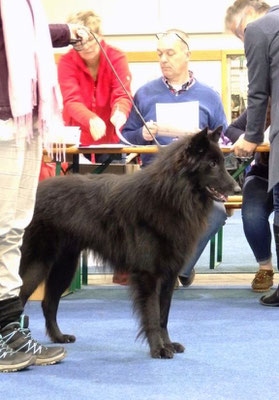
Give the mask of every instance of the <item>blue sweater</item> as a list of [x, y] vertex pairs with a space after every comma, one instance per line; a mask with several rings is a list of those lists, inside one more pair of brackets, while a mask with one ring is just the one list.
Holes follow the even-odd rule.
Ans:
[[[227, 122], [220, 96], [218, 93], [208, 86], [197, 81], [188, 90], [176, 95], [169, 90], [161, 77], [142, 86], [136, 93], [134, 99], [136, 105], [146, 122], [150, 120], [156, 121], [156, 103], [179, 103], [184, 102], [199, 101], [199, 124], [200, 129], [207, 127], [212, 130], [221, 125], [223, 126], [223, 132], [227, 127]], [[142, 131], [143, 124], [133, 107], [127, 121], [122, 130], [122, 134], [130, 143], [140, 145], [146, 145], [155, 144], [151, 141], [143, 140]], [[164, 136], [158, 136], [157, 139], [160, 144], [165, 145], [170, 143], [175, 138]], [[141, 157], [143, 166], [149, 163], [153, 158], [155, 154], [142, 154]]]

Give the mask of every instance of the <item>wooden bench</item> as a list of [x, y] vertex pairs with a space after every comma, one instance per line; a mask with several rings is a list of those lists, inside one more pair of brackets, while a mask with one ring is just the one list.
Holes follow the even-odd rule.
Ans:
[[[223, 227], [221, 227], [217, 234], [211, 239], [210, 244], [210, 254], [209, 267], [210, 269], [214, 269], [222, 260], [223, 246]], [[231, 216], [234, 209], [241, 209], [242, 205], [242, 196], [240, 195], [236, 195], [232, 196], [229, 196], [227, 202], [224, 203], [228, 216]]]

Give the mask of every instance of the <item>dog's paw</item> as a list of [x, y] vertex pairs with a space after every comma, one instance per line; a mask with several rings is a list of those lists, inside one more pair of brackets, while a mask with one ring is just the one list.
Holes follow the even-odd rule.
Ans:
[[64, 339], [64, 343], [72, 343], [76, 341], [76, 337], [73, 335], [69, 335], [65, 334], [64, 336], [63, 334]]
[[174, 355], [174, 351], [170, 348], [172, 347], [165, 347], [161, 348], [154, 350], [151, 351], [151, 357], [153, 358], [168, 359], [172, 359]]
[[182, 344], [175, 342], [173, 342], [171, 343], [174, 350], [174, 352], [179, 353], [183, 353], [185, 349], [185, 348]]
[[76, 341], [76, 337], [74, 335], [64, 334], [63, 335], [59, 335], [59, 336], [52, 339], [53, 342], [58, 343], [72, 343]]
[[185, 349], [185, 348], [182, 344], [174, 342], [168, 342], [170, 343], [165, 343], [165, 348], [167, 348], [174, 353], [183, 353]]

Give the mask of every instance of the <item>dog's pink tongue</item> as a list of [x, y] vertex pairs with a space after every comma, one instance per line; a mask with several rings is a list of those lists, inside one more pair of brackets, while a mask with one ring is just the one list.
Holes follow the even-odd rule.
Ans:
[[228, 198], [226, 195], [216, 192], [216, 196], [218, 197], [219, 201], [224, 202], [225, 202], [229, 199]]

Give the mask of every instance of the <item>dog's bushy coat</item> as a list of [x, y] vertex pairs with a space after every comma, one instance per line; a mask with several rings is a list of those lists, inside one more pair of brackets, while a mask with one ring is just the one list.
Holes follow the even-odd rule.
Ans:
[[[167, 327], [168, 317], [172, 294], [177, 275], [194, 250], [200, 235], [204, 232], [214, 196], [218, 193], [228, 194], [234, 190], [235, 182], [225, 170], [223, 156], [217, 144], [221, 129], [209, 134], [206, 129], [198, 134], [181, 139], [162, 149], [151, 165], [131, 175], [119, 176], [110, 174], [96, 175], [74, 175], [47, 179], [39, 184], [33, 220], [26, 230], [23, 241], [20, 271], [23, 281], [20, 297], [24, 304], [41, 281], [45, 280], [45, 295], [42, 305], [46, 321], [47, 332], [54, 342], [70, 342], [75, 340], [74, 336], [61, 333], [56, 321], [56, 317], [60, 296], [70, 284], [75, 272], [80, 252], [84, 249], [91, 249], [111, 265], [117, 271], [129, 273], [131, 290], [134, 300], [134, 306], [140, 318], [142, 332], [148, 340], [152, 357], [172, 358], [174, 352], [181, 352], [185, 349], [181, 344], [171, 342], [168, 335]], [[214, 192], [208, 188], [215, 188]]]

